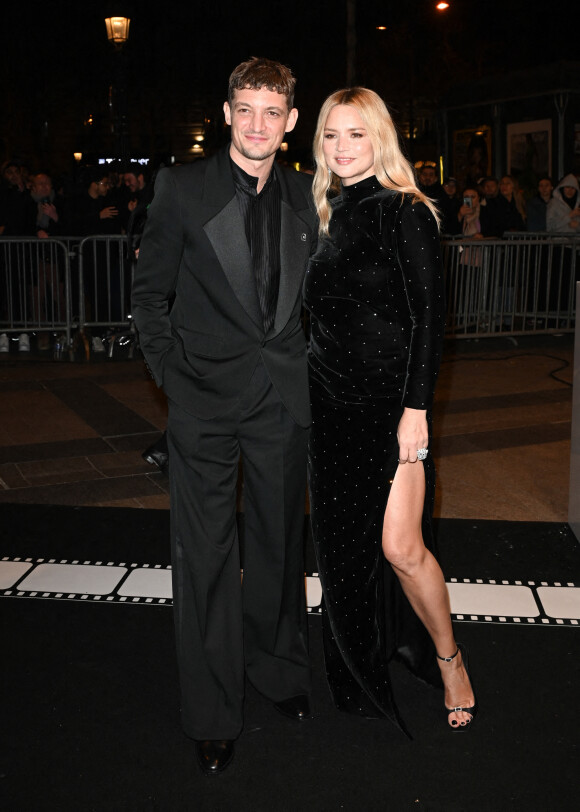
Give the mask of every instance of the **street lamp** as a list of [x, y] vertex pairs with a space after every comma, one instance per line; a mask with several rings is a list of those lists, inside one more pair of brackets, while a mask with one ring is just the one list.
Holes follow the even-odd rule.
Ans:
[[130, 158], [127, 107], [127, 88], [125, 59], [123, 48], [129, 37], [130, 18], [119, 16], [105, 18], [108, 41], [115, 47], [115, 82], [111, 93], [113, 104], [113, 117], [117, 156], [121, 161], [124, 167], [128, 166]]
[[110, 17], [105, 19], [108, 40], [116, 47], [121, 48], [127, 42], [129, 35], [130, 18], [118, 16], [120, 17]]

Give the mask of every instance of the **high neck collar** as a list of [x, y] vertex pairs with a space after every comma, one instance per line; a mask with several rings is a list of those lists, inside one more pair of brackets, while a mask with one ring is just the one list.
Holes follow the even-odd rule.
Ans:
[[354, 184], [346, 186], [342, 185], [342, 196], [344, 201], [354, 201], [359, 200], [371, 194], [384, 188], [379, 182], [374, 174]]

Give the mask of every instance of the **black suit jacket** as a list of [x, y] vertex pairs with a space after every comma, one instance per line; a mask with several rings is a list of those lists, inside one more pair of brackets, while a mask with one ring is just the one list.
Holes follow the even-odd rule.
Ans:
[[[141, 245], [133, 289], [133, 315], [139, 332], [141, 347], [155, 381], [180, 406], [201, 419], [219, 416], [232, 408], [253, 373], [260, 356], [281, 399], [297, 423], [306, 427], [310, 422], [305, 339], [301, 323], [301, 287], [308, 257], [316, 238], [316, 220], [308, 176], [273, 164], [281, 190], [280, 286], [275, 321], [267, 335], [264, 331], [244, 224], [236, 198], [227, 149], [206, 161], [159, 171]], [[170, 311], [167, 303], [175, 297]]]

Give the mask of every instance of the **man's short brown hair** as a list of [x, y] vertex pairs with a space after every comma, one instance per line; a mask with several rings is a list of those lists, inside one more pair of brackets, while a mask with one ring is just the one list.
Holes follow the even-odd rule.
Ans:
[[236, 67], [229, 78], [228, 93], [228, 102], [232, 107], [234, 91], [248, 88], [258, 90], [265, 86], [269, 91], [280, 93], [286, 97], [289, 111], [293, 108], [296, 79], [290, 69], [278, 62], [264, 58], [251, 57], [248, 61], [242, 63]]

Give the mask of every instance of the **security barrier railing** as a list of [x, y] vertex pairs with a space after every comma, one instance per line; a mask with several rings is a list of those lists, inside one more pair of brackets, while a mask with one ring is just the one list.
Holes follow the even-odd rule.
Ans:
[[121, 236], [90, 236], [82, 239], [78, 245], [79, 279], [78, 303], [79, 321], [82, 326], [113, 328], [123, 325], [130, 326], [130, 317], [131, 269], [127, 260], [126, 239]]
[[443, 262], [445, 270], [447, 297], [447, 317], [446, 334], [459, 338], [470, 338], [503, 335], [513, 336], [540, 333], [573, 331], [575, 326], [575, 304], [574, 289], [580, 270], [579, 257], [580, 239], [572, 235], [512, 234], [501, 240], [449, 239], [442, 240]]
[[[68, 349], [70, 357], [89, 357], [92, 337], [108, 345], [109, 356], [119, 343], [128, 342], [132, 351], [137, 339], [130, 313], [130, 293], [132, 265], [127, 255], [125, 238], [119, 234], [81, 238], [38, 239], [34, 238], [0, 238], [0, 334], [49, 333], [58, 349]], [[575, 283], [580, 277], [580, 237], [567, 235], [512, 233], [500, 240], [448, 238], [442, 240], [447, 296], [447, 336], [462, 338], [574, 331], [575, 324]], [[82, 350], [73, 354], [73, 345]]]
[[82, 347], [81, 355], [89, 356], [91, 335], [107, 344], [110, 356], [116, 343], [129, 336], [132, 347], [136, 337], [130, 315], [131, 264], [127, 257], [126, 238], [121, 235], [99, 235], [84, 238], [68, 237], [41, 239], [30, 237], [0, 238], [0, 334], [49, 334], [59, 356], [64, 351], [69, 350], [71, 357], [75, 335], [79, 339], [76, 344]]
[[72, 323], [69, 249], [67, 243], [61, 240], [14, 237], [0, 238], [0, 333], [25, 333], [29, 331], [63, 333], [68, 345], [71, 339]]
[[98, 341], [104, 332], [103, 339], [108, 346], [109, 357], [113, 355], [114, 346], [119, 343], [129, 343], [131, 357], [137, 336], [130, 312], [131, 305], [132, 265], [127, 254], [126, 238], [118, 235], [88, 236], [78, 244], [79, 286], [78, 297], [79, 327], [84, 337], [89, 333]]
[[562, 232], [542, 232], [512, 231], [510, 232], [506, 232], [502, 235], [502, 239], [507, 240], [521, 240], [526, 241], [533, 240], [569, 242], [577, 240], [578, 236], [575, 231], [566, 233]]

